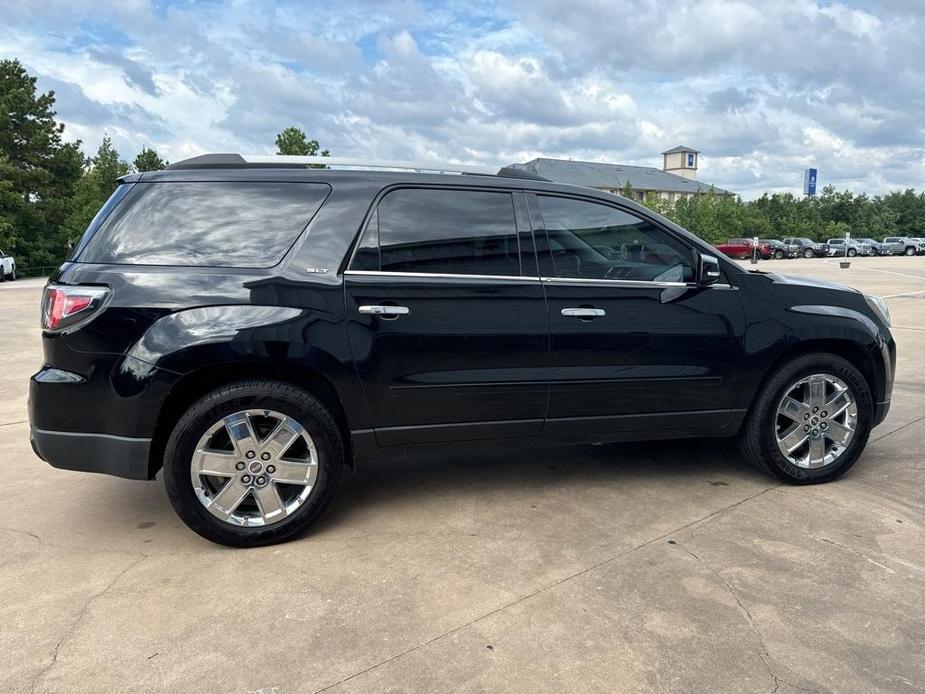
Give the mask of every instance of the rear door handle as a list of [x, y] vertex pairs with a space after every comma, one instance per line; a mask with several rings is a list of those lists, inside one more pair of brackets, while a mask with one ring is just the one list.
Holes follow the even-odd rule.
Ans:
[[592, 308], [563, 308], [561, 311], [561, 315], [568, 317], [588, 318], [601, 317], [606, 315], [606, 311], [602, 309]]
[[361, 305], [358, 309], [361, 314], [387, 316], [395, 317], [408, 314], [410, 311], [409, 307], [393, 305]]

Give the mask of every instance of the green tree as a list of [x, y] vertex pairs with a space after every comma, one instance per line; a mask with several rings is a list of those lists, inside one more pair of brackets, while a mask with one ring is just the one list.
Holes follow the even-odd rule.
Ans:
[[162, 159], [154, 149], [144, 147], [141, 151], [135, 158], [131, 167], [137, 172], [157, 171], [165, 169], [169, 162]]
[[290, 126], [278, 134], [276, 140], [277, 154], [282, 155], [321, 156], [325, 157], [331, 155], [327, 149], [321, 150], [318, 140], [314, 139], [307, 139], [305, 132], [295, 126]]
[[90, 159], [78, 186], [73, 202], [71, 214], [66, 225], [67, 243], [72, 244], [76, 242], [86, 229], [90, 222], [118, 185], [118, 178], [129, 173], [132, 169], [127, 162], [121, 160], [108, 135], [106, 135], [95, 155]]
[[61, 139], [65, 127], [55, 120], [54, 92], [36, 93], [36, 78], [29, 75], [17, 60], [0, 60], [0, 249], [17, 254], [20, 268], [54, 264], [64, 259], [65, 247], [61, 238], [61, 227], [69, 212], [70, 199], [79, 180], [84, 160], [79, 148], [79, 142], [66, 143]]
[[635, 199], [635, 195], [633, 187], [630, 181], [627, 180], [620, 193], [624, 197], [630, 199]]

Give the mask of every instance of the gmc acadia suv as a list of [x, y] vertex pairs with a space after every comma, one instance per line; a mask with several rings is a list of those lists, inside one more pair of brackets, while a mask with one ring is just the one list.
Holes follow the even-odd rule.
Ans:
[[508, 168], [494, 175], [319, 169], [314, 159], [245, 158], [238, 155], [205, 155], [156, 172], [127, 175], [45, 289], [42, 317], [45, 366], [30, 380], [31, 437], [37, 454], [55, 467], [151, 480], [161, 469], [173, 507], [190, 528], [212, 541], [237, 546], [264, 545], [293, 537], [320, 517], [355, 461], [427, 443], [453, 447], [516, 438], [550, 442], [588, 442], [697, 437], [737, 437], [744, 459], [784, 481], [803, 485], [835, 479], [856, 461], [889, 408], [896, 350], [884, 301], [841, 286], [745, 270], [688, 232], [626, 198], [548, 181]]

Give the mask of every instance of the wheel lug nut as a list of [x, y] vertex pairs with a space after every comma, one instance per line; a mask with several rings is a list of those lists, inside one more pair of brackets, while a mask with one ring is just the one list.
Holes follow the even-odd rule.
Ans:
[[810, 417], [810, 415], [808, 413], [804, 415], [804, 420], [808, 420]]
[[818, 412], [819, 410], [819, 408], [818, 407], [814, 407], [812, 411], [814, 414]]
[[266, 483], [266, 478], [262, 475], [257, 477], [255, 481], [257, 485], [262, 485]]
[[251, 450], [252, 451], [247, 451], [246, 456], [248, 459], [252, 459], [254, 458], [256, 454], [255, 452]]
[[271, 456], [268, 452], [265, 452], [261, 454], [261, 460], [266, 461], [270, 460]]
[[251, 476], [246, 474], [241, 477], [241, 482], [245, 484], [249, 484], [251, 481]]
[[812, 435], [814, 436], [818, 436], [819, 433], [818, 430], [814, 429], [812, 431]]
[[810, 426], [809, 425], [805, 425], [803, 430], [808, 432], [810, 430]]
[[236, 467], [237, 470], [243, 470], [245, 467], [245, 463], [243, 462], [238, 462], [235, 467]]
[[272, 474], [274, 473], [276, 469], [275, 466], [271, 465], [268, 465], [266, 469], [267, 473]]
[[821, 414], [822, 417], [827, 417], [827, 411], [822, 411]]

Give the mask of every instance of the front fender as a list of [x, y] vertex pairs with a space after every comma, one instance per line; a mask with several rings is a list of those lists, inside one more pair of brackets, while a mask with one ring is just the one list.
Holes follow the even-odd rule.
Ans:
[[744, 284], [743, 291], [755, 293], [746, 300], [748, 311], [741, 387], [737, 400], [739, 406], [747, 409], [772, 368], [790, 355], [813, 350], [835, 352], [856, 360], [870, 382], [876, 402], [889, 400], [892, 388], [895, 344], [888, 330], [871, 317], [863, 296], [859, 293], [822, 284], [796, 283], [790, 285], [772, 278], [756, 278]]

